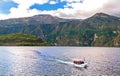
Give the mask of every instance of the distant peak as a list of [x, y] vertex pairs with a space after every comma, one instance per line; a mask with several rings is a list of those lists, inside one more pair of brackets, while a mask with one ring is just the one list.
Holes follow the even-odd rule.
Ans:
[[109, 14], [101, 13], [96, 13], [96, 15], [107, 15]]
[[94, 17], [101, 17], [106, 18], [110, 16], [110, 15], [103, 13], [96, 13], [96, 14], [92, 16]]
[[94, 15], [107, 15], [109, 14], [103, 13], [97, 13]]
[[35, 15], [32, 17], [41, 16], [52, 16], [48, 14], [37, 14], [39, 15]]

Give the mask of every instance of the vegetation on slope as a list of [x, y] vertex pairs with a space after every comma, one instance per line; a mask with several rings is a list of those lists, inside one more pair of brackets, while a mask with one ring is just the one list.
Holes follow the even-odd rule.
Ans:
[[120, 31], [120, 18], [112, 16], [102, 13], [98, 13], [89, 18], [84, 20], [69, 20], [61, 19], [54, 17], [44, 15], [40, 16], [35, 16], [27, 18], [13, 19], [0, 21], [0, 35], [15, 33], [21, 33], [34, 35], [39, 37], [43, 40], [50, 44], [56, 45], [69, 46], [120, 46], [120, 41], [119, 37]]
[[17, 33], [15, 33], [13, 34], [1, 35], [0, 38], [0, 45], [3, 46], [40, 46], [38, 45], [43, 46], [49, 45], [48, 44], [44, 42], [38, 37], [30, 35]]

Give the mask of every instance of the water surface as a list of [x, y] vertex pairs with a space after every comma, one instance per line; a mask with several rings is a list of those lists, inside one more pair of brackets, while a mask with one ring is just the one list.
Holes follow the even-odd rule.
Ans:
[[[99, 76], [103, 75], [108, 76], [119, 76], [120, 74], [120, 48], [115, 48], [91, 47], [0, 47], [0, 76], [38, 76]], [[88, 64], [88, 67], [86, 68], [77, 68], [68, 64], [63, 64], [56, 60], [69, 61], [70, 61], [75, 58], [81, 58], [81, 59], [85, 58], [85, 60]]]

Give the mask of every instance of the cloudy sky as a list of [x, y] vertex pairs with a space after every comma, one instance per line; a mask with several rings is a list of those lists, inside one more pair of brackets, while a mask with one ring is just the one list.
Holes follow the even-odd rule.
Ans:
[[120, 17], [120, 6], [119, 2], [120, 0], [0, 0], [0, 19], [16, 18], [23, 17], [27, 17], [39, 14], [49, 14], [55, 16], [61, 17], [64, 18], [71, 18], [82, 19], [87, 18], [95, 14], [96, 13], [102, 12], [105, 13], [116, 16]]

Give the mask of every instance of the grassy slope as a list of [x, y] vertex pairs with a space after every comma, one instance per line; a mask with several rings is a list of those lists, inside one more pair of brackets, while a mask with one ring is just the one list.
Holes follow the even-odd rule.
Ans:
[[3, 46], [7, 45], [8, 46], [40, 46], [38, 45], [43, 46], [49, 45], [48, 44], [44, 42], [38, 37], [30, 35], [17, 33], [16, 34], [12, 34], [2, 35], [0, 37], [0, 45]]

